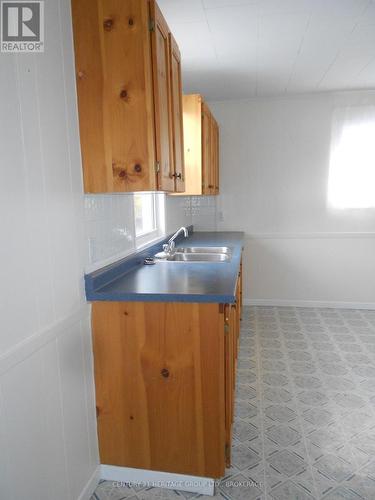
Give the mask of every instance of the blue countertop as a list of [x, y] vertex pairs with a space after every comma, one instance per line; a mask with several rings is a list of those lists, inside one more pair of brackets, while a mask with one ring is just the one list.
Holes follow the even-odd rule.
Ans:
[[149, 247], [134, 255], [85, 276], [86, 296], [88, 301], [137, 301], [160, 302], [178, 302], [235, 303], [236, 285], [243, 245], [244, 236], [243, 232], [194, 232], [187, 239], [179, 237], [177, 241], [177, 247], [202, 246], [228, 246], [233, 250], [231, 262], [210, 263], [184, 262], [158, 262], [154, 265], [150, 266], [143, 265], [144, 258], [153, 255], [162, 249], [162, 245], [167, 239]]

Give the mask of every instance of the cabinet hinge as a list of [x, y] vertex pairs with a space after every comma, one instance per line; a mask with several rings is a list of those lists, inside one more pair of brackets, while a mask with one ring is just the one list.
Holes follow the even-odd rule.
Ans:
[[149, 30], [150, 32], [154, 32], [155, 30], [155, 20], [151, 18], [149, 20]]
[[158, 173], [160, 172], [160, 163], [161, 162], [157, 161], [155, 163], [155, 172]]

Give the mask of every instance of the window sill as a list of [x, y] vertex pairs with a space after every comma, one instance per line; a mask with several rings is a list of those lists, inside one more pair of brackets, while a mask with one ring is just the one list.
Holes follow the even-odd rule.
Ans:
[[165, 239], [165, 235], [160, 233], [159, 231], [154, 231], [154, 232], [143, 235], [136, 238], [136, 247], [137, 251], [142, 249], [150, 245], [150, 244], [154, 244]]

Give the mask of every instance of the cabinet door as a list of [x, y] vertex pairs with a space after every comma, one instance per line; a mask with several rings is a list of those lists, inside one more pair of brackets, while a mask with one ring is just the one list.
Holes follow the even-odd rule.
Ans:
[[212, 153], [211, 144], [211, 114], [209, 108], [202, 102], [202, 194], [211, 194], [211, 181], [212, 183], [211, 172]]
[[170, 34], [170, 54], [171, 76], [172, 104], [173, 134], [173, 153], [174, 165], [175, 187], [176, 192], [185, 192], [184, 150], [183, 121], [182, 92], [181, 58], [178, 46], [172, 34]]
[[150, 4], [152, 31], [151, 39], [152, 43], [152, 58], [153, 68], [154, 90], [155, 121], [156, 137], [156, 153], [159, 171], [158, 174], [158, 189], [173, 192], [175, 185], [174, 174], [173, 155], [172, 117], [171, 106], [172, 102], [171, 97], [170, 62], [169, 33], [169, 28], [159, 8], [154, 0], [151, 0]]
[[213, 131], [214, 138], [213, 143], [213, 147], [215, 152], [214, 171], [214, 193], [215, 195], [219, 194], [219, 184], [220, 186], [219, 179], [219, 128], [218, 124], [215, 119], [214, 121], [213, 119], [214, 124]]
[[224, 454], [225, 439], [224, 416], [224, 364], [223, 311], [219, 313], [217, 304], [186, 303], [97, 302], [93, 304], [93, 350], [94, 354], [96, 401], [98, 409], [98, 431], [101, 463], [136, 468], [215, 478], [223, 476], [225, 471]]
[[218, 126], [215, 119], [211, 114], [211, 123], [210, 132], [211, 130], [210, 138], [211, 158], [211, 162], [209, 170], [209, 194], [213, 195], [218, 194], [219, 190], [218, 165]]
[[235, 377], [235, 346], [236, 342], [235, 327], [236, 321], [234, 308], [228, 304], [225, 307], [225, 325], [224, 323], [225, 335], [225, 411], [226, 453], [226, 461], [227, 467], [230, 467], [231, 461], [231, 455], [232, 427], [234, 416], [234, 399]]
[[153, 85], [151, 59], [151, 46], [149, 32], [149, 8], [146, 0], [94, 0], [72, 0], [72, 19], [73, 23], [81, 150], [85, 192], [93, 193], [155, 190], [157, 186], [155, 171], [155, 142], [153, 96]]
[[202, 97], [198, 94], [191, 94], [189, 95], [183, 95], [183, 122], [184, 144], [185, 181], [185, 194], [192, 195], [202, 195]]

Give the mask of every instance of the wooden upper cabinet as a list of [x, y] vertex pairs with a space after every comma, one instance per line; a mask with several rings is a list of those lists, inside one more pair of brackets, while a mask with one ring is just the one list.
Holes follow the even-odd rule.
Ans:
[[219, 194], [219, 129], [218, 124], [214, 117], [211, 114], [211, 156], [212, 166], [210, 170], [210, 183], [209, 181], [210, 194]]
[[207, 105], [202, 102], [202, 194], [211, 194], [212, 170], [212, 156], [211, 139], [212, 141], [211, 132], [211, 113]]
[[185, 178], [183, 136], [183, 115], [182, 92], [181, 56], [178, 46], [172, 34], [170, 32], [170, 53], [171, 67], [172, 107], [173, 129], [173, 148], [174, 170], [174, 174], [176, 181], [176, 192], [185, 192]]
[[170, 59], [169, 36], [169, 28], [155, 1], [150, 2], [151, 16], [151, 20], [153, 27], [151, 39], [152, 43], [153, 74], [154, 82], [154, 95], [155, 115], [156, 137], [156, 148], [157, 160], [159, 171], [159, 189], [167, 191], [174, 191], [175, 180], [174, 175], [173, 152], [173, 131], [172, 112], [171, 108], [172, 104], [172, 93], [170, 73], [171, 63]]
[[212, 195], [219, 194], [219, 127], [207, 104], [203, 100], [201, 95], [195, 94], [183, 95], [183, 117], [184, 139], [185, 163], [185, 194], [194, 195]]
[[125, 192], [155, 190], [159, 189], [174, 192], [176, 188], [174, 164], [173, 135], [170, 35], [167, 24], [154, 0], [72, 0], [72, 8], [80, 134], [85, 192], [93, 193], [106, 192]]

